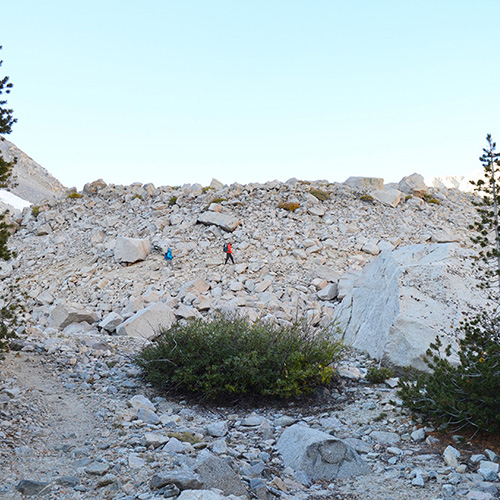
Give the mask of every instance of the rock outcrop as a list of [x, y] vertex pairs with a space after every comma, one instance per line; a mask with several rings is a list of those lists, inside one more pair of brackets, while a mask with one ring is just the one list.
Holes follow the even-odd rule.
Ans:
[[454, 335], [464, 312], [482, 303], [476, 291], [477, 282], [472, 276], [470, 252], [455, 244], [420, 244], [402, 247], [391, 252], [383, 252], [361, 272], [352, 284], [351, 292], [347, 293], [337, 311], [339, 325], [343, 331], [343, 338], [346, 343], [364, 351], [374, 358], [394, 367], [413, 367], [423, 370], [427, 369], [423, 357], [430, 344], [438, 335], [445, 345], [456, 342]]
[[13, 179], [16, 185], [7, 189], [12, 193], [20, 198], [34, 204], [37, 204], [45, 200], [63, 195], [67, 189], [54, 177], [44, 168], [27, 155], [11, 142], [5, 139], [0, 141], [0, 153], [6, 161], [11, 161], [17, 157], [17, 161], [13, 169]]

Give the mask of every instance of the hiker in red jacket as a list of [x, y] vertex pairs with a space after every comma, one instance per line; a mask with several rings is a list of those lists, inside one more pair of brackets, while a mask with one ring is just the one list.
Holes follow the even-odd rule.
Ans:
[[225, 244], [223, 249], [226, 254], [226, 258], [224, 264], [227, 264], [229, 258], [234, 265], [234, 259], [233, 257], [231, 243], [226, 243], [228, 244]]

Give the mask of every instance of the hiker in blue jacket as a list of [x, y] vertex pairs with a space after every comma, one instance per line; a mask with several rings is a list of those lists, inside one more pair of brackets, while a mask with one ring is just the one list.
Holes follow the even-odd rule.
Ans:
[[165, 253], [164, 258], [167, 262], [167, 266], [169, 266], [173, 268], [173, 255], [171, 249], [172, 248], [168, 248], [167, 252]]

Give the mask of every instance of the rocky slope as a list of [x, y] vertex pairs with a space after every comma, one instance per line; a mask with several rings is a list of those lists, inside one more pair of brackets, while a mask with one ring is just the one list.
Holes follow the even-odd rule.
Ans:
[[[470, 194], [444, 189], [429, 190], [412, 177], [386, 189], [380, 180], [353, 179], [344, 184], [298, 182], [223, 186], [215, 180], [211, 186], [156, 187], [152, 185], [108, 186], [100, 181], [86, 185], [82, 193], [41, 203], [38, 211], [25, 210], [17, 219], [18, 229], [10, 242], [18, 257], [2, 269], [2, 287], [18, 281], [26, 294], [26, 324], [20, 329], [19, 354], [10, 354], [1, 367], [0, 397], [2, 453], [0, 492], [8, 498], [43, 490], [49, 498], [140, 498], [219, 499], [233, 495], [267, 499], [345, 499], [495, 498], [498, 467], [494, 450], [474, 449], [454, 443], [452, 448], [426, 424], [413, 420], [402, 409], [393, 387], [366, 385], [362, 376], [374, 361], [353, 352], [340, 369], [347, 382], [308, 407], [289, 405], [282, 408], [240, 409], [212, 408], [166, 399], [141, 382], [132, 358], [168, 310], [171, 321], [181, 321], [217, 310], [234, 310], [253, 318], [271, 317], [283, 323], [305, 315], [315, 326], [330, 325], [345, 297], [351, 297], [367, 265], [410, 244], [453, 245], [460, 258], [446, 264], [447, 273], [461, 273], [469, 247], [467, 227], [474, 213]], [[314, 450], [327, 450], [330, 434], [342, 440], [346, 457], [357, 454], [367, 466], [367, 474], [320, 479], [307, 467], [287, 464], [282, 435], [296, 423], [321, 432]], [[438, 285], [406, 272], [398, 279], [408, 292], [450, 302], [448, 294], [436, 294]], [[236, 264], [224, 266], [222, 248], [225, 241], [232, 241]], [[334, 461], [329, 452], [315, 458], [330, 475]], [[174, 254], [174, 269], [167, 267], [162, 253], [170, 246]], [[299, 205], [294, 212], [281, 207], [285, 203]]]

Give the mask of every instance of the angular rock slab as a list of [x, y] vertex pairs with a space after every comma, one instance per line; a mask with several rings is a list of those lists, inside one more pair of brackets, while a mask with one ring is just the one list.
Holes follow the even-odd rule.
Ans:
[[297, 471], [305, 472], [311, 480], [330, 480], [346, 478], [370, 473], [370, 468], [361, 458], [352, 447], [345, 442], [326, 433], [300, 424], [294, 424], [283, 432], [277, 443], [277, 449], [281, 453], [285, 465], [290, 467]]
[[246, 495], [246, 489], [244, 484], [238, 475], [226, 461], [208, 452], [201, 454], [195, 468], [205, 489], [218, 488], [226, 495], [232, 494], [239, 495]]
[[160, 302], [152, 305], [138, 312], [128, 319], [119, 325], [116, 329], [117, 334], [140, 338], [149, 339], [159, 333], [160, 328], [168, 329], [176, 322], [176, 318], [171, 308]]
[[370, 195], [375, 199], [385, 205], [395, 207], [399, 204], [402, 198], [403, 194], [402, 192], [396, 189], [390, 189], [386, 190], [378, 190], [370, 192]]
[[366, 190], [384, 190], [384, 181], [382, 178], [362, 177], [351, 176], [343, 183], [355, 189]]
[[68, 302], [64, 302], [54, 307], [50, 314], [49, 322], [49, 326], [53, 328], [63, 329], [73, 323], [77, 323], [86, 322], [90, 324], [95, 322], [99, 319], [96, 313], [85, 308], [79, 304]]
[[134, 263], [145, 259], [151, 253], [151, 245], [150, 241], [146, 239], [132, 238], [118, 237], [115, 244], [114, 255], [117, 262]]
[[207, 211], [200, 214], [196, 222], [206, 225], [214, 225], [218, 227], [227, 232], [232, 232], [240, 225], [240, 220], [233, 216], [228, 214], [224, 214], [216, 212]]
[[452, 351], [456, 356], [456, 331], [460, 323], [462, 311], [484, 306], [484, 301], [475, 291], [477, 285], [472, 276], [470, 252], [454, 243], [444, 244], [420, 244], [401, 247], [391, 252], [383, 252], [363, 270], [353, 283], [336, 312], [336, 318], [343, 333], [343, 341], [354, 348], [367, 352], [372, 358], [397, 368], [411, 367], [424, 371], [430, 370], [423, 359], [430, 344], [439, 336], [445, 346], [451, 343]]

